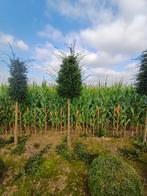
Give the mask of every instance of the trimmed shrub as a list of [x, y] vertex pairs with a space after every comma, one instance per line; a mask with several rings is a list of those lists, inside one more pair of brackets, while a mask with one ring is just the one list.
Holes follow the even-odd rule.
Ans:
[[142, 196], [143, 194], [143, 187], [141, 181], [139, 177], [135, 171], [131, 166], [121, 159], [117, 157], [113, 156], [109, 154], [110, 155], [101, 155], [92, 162], [89, 172], [89, 186], [90, 192], [92, 196]]
[[144, 143], [141, 139], [137, 138], [136, 141], [135, 139], [133, 143], [136, 148], [142, 152], [147, 153], [147, 143], [146, 142]]
[[121, 149], [120, 150], [121, 155], [122, 155], [127, 158], [130, 159], [134, 160], [138, 160], [141, 154], [139, 150], [134, 148], [129, 148], [125, 147]]
[[0, 178], [1, 178], [5, 169], [5, 165], [3, 161], [3, 160], [0, 159]]
[[87, 150], [87, 146], [81, 143], [76, 143], [74, 149], [75, 155], [76, 153], [76, 158], [81, 160], [88, 164], [90, 164], [94, 159], [95, 158], [99, 155], [93, 152], [91, 152]]
[[7, 139], [0, 138], [0, 148], [2, 148], [9, 144], [12, 144], [14, 142], [14, 138], [12, 137], [10, 137], [10, 138], [6, 140]]
[[62, 155], [60, 156], [65, 157], [63, 158], [69, 161], [73, 161], [71, 160], [75, 159], [73, 152], [69, 150], [67, 146], [67, 142], [66, 139], [64, 139], [61, 144], [60, 144], [56, 146], [56, 150], [57, 154]]
[[38, 172], [40, 169], [44, 161], [43, 157], [42, 156], [45, 152], [46, 154], [49, 149], [50, 149], [51, 145], [52, 144], [47, 144], [41, 151], [36, 154], [35, 154], [28, 159], [25, 164], [23, 169], [21, 171], [16, 177], [16, 179], [18, 179], [23, 175], [36, 175], [40, 174]]
[[16, 147], [12, 150], [12, 154], [16, 154], [20, 155], [24, 153], [25, 149], [26, 141], [27, 143], [28, 136], [23, 136], [18, 139], [18, 143]]
[[41, 155], [39, 154], [37, 154], [29, 158], [25, 164], [24, 169], [25, 174], [35, 175], [38, 170], [39, 170], [41, 165], [43, 161], [43, 159]]

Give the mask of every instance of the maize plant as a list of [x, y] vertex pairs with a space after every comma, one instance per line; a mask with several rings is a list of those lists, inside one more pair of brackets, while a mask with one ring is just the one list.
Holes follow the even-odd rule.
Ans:
[[[83, 86], [82, 93], [78, 100], [73, 99], [71, 103], [71, 125], [72, 131], [79, 134], [82, 130], [82, 133], [96, 134], [101, 130], [106, 130], [110, 133], [114, 135], [118, 135], [127, 133], [131, 135], [141, 133], [144, 124], [145, 104], [145, 96], [139, 96], [136, 92], [133, 86], [127, 86], [119, 84], [116, 84], [112, 86], [98, 86], [94, 87], [88, 86]], [[49, 87], [44, 83], [41, 85], [33, 84], [29, 86], [27, 98], [25, 102], [20, 106], [19, 117], [19, 125], [20, 132], [35, 133], [35, 134], [50, 131], [48, 130], [54, 129], [52, 130], [62, 131], [66, 130], [67, 123], [66, 118], [66, 109], [65, 100], [57, 95], [56, 88], [55, 86]], [[13, 131], [14, 121], [14, 104], [10, 98], [8, 94], [8, 85], [0, 85], [0, 133], [5, 133]]]

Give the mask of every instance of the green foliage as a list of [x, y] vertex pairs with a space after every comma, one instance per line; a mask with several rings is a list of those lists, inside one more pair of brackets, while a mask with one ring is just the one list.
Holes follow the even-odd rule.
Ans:
[[93, 161], [90, 168], [89, 173], [89, 184], [90, 192], [92, 196], [143, 196], [143, 187], [139, 177], [138, 176], [134, 169], [128, 164], [119, 158], [116, 157], [111, 155], [101, 155]]
[[40, 167], [37, 173], [38, 173], [38, 175], [42, 178], [48, 178], [52, 177], [56, 174], [57, 170], [56, 172], [57, 168], [57, 164], [61, 164], [54, 159], [51, 160], [44, 160], [40, 166]]
[[20, 177], [25, 174], [26, 175], [39, 175], [38, 171], [39, 171], [41, 167], [44, 160], [42, 156], [44, 153], [48, 153], [47, 152], [51, 146], [49, 143], [48, 145], [47, 145], [38, 153], [29, 158], [26, 162], [22, 171], [17, 175], [16, 179]]
[[9, 93], [12, 100], [16, 102], [23, 102], [25, 100], [27, 93], [27, 68], [25, 63], [18, 58], [15, 58], [15, 56], [12, 58], [10, 58], [10, 78], [8, 79], [9, 83]]
[[138, 160], [139, 159], [141, 154], [139, 150], [134, 148], [130, 148], [130, 149], [126, 147], [127, 148], [123, 147], [125, 148], [120, 149], [121, 154], [125, 157], [129, 159], [136, 160]]
[[75, 158], [73, 152], [69, 150], [67, 146], [67, 142], [65, 138], [62, 143], [56, 146], [56, 150], [57, 154], [58, 154], [64, 157], [66, 160], [71, 161]]
[[23, 136], [19, 138], [18, 139], [18, 143], [16, 147], [12, 150], [12, 154], [16, 154], [21, 155], [23, 152], [24, 154], [25, 149], [25, 145], [28, 138], [28, 136]]
[[1, 178], [6, 166], [5, 167], [5, 162], [4, 164], [3, 160], [0, 159], [0, 178]]
[[39, 154], [35, 154], [35, 155], [29, 158], [25, 164], [24, 169], [25, 174], [28, 175], [35, 175], [39, 169], [43, 161], [43, 159], [41, 155]]
[[[146, 97], [138, 95], [135, 90], [132, 86], [124, 86], [119, 84], [115, 84], [115, 85], [107, 87], [100, 86], [92, 87], [83, 86], [80, 98], [78, 99], [73, 99], [71, 103], [71, 125], [73, 128], [77, 124], [79, 128], [84, 127], [88, 130], [93, 130], [93, 132], [97, 132], [97, 130], [110, 130], [111, 134], [116, 127], [117, 120], [114, 114], [114, 109], [119, 103], [121, 106], [121, 112], [119, 118], [119, 130], [129, 130], [132, 128], [138, 127], [140, 133], [144, 124], [145, 107], [146, 107], [145, 101]], [[56, 87], [49, 87], [44, 84], [41, 86], [36, 85], [38, 84], [29, 85], [27, 97], [25, 103], [21, 104], [20, 108], [21, 116], [21, 122], [22, 130], [30, 130], [35, 131], [44, 130], [46, 121], [48, 129], [55, 128], [66, 127], [66, 104], [64, 99], [58, 96], [56, 89]], [[14, 109], [12, 101], [8, 95], [8, 86], [2, 85], [0, 88], [0, 126], [3, 131], [12, 129], [14, 122]]]
[[8, 138], [10, 139], [6, 139], [0, 138], [0, 148], [2, 148], [9, 144], [15, 143], [14, 142], [14, 138], [12, 137]]
[[90, 151], [87, 150], [86, 145], [85, 145], [81, 143], [79, 143], [77, 142], [74, 147], [74, 153], [75, 153], [77, 158], [83, 161], [88, 164], [89, 164], [99, 155], [95, 153], [94, 152]]
[[105, 128], [101, 128], [95, 132], [95, 135], [98, 137], [103, 137], [107, 135], [107, 130]]
[[59, 95], [63, 97], [70, 98], [79, 97], [81, 93], [82, 85], [81, 69], [79, 65], [80, 60], [81, 56], [77, 53], [77, 55], [74, 50], [74, 47], [71, 47], [70, 49], [70, 53], [68, 56], [64, 55], [63, 54], [61, 67], [60, 69], [57, 80], [58, 88], [57, 88]]
[[147, 49], [145, 52], [144, 50], [140, 56], [140, 67], [136, 80], [137, 80], [136, 84], [137, 92], [142, 95], [147, 95], [147, 76], [146, 78], [147, 74]]
[[136, 148], [140, 151], [142, 152], [147, 153], [147, 143], [145, 143], [141, 140], [143, 139], [138, 138], [136, 139], [135, 139], [133, 143]]

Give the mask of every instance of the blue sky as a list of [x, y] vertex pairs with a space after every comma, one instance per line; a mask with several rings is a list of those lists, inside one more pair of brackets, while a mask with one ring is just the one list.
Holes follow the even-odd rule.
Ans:
[[76, 39], [76, 49], [83, 52], [86, 56], [81, 63], [84, 65], [83, 69], [83, 73], [89, 76], [85, 83], [95, 84], [100, 81], [103, 82], [107, 79], [110, 84], [117, 81], [123, 81], [126, 83], [131, 83], [138, 69], [137, 64], [133, 59], [143, 50], [145, 50], [147, 46], [147, 0], [141, 0], [74, 0], [27, 0], [23, 1], [17, 0], [1, 0], [0, 3], [0, 82], [6, 82], [9, 76], [9, 72], [7, 64], [8, 60], [5, 54], [11, 54], [7, 43], [10, 43], [18, 56], [23, 59], [34, 59], [34, 61], [30, 63], [29, 74], [29, 82], [35, 82], [40, 83], [44, 79], [52, 83], [52, 79], [49, 77], [48, 72], [53, 74], [59, 70], [60, 63], [54, 54], [59, 52], [54, 48], [56, 47], [60, 48], [67, 52], [67, 50], [64, 43], [70, 43]]

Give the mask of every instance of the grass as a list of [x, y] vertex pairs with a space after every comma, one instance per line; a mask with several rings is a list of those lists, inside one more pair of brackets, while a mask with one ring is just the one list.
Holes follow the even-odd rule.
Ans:
[[[7, 168], [7, 171], [1, 184], [0, 185], [0, 195], [4, 194], [15, 195], [29, 196], [32, 195], [44, 196], [45, 195], [61, 195], [82, 196], [89, 196], [87, 188], [87, 177], [89, 165], [86, 162], [79, 158], [77, 160], [77, 154], [72, 152], [75, 155], [71, 162], [71, 160], [66, 158], [63, 154], [56, 151], [57, 148], [62, 149], [56, 146], [60, 146], [62, 144], [64, 136], [54, 133], [49, 134], [51, 135], [30, 136], [25, 144], [25, 150], [21, 153], [13, 154], [11, 153], [14, 148], [13, 144], [9, 145], [10, 144], [5, 145], [0, 152], [0, 158], [2, 158]], [[134, 147], [132, 139], [114, 138], [110, 138], [82, 137], [77, 140], [73, 141], [74, 146], [81, 143], [89, 154], [97, 154], [97, 155], [105, 153], [106, 154], [111, 153], [117, 156], [122, 156], [123, 159], [133, 166], [144, 181], [147, 180], [147, 173], [146, 163], [147, 159], [146, 152], [143, 153], [142, 156], [143, 161], [139, 160], [133, 160], [126, 157], [120, 155], [120, 148], [129, 147]], [[20, 172], [23, 171], [26, 166], [26, 162], [29, 167], [31, 172], [33, 167], [35, 163], [37, 166], [34, 172], [30, 173], [24, 172], [19, 177]], [[34, 157], [39, 155], [39, 159]], [[144, 192], [147, 190], [145, 186]], [[37, 144], [37, 147], [33, 144]]]

